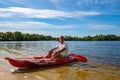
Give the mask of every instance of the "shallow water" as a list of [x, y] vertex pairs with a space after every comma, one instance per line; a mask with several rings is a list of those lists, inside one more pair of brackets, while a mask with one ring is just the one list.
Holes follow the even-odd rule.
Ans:
[[[112, 65], [120, 66], [120, 41], [66, 41], [67, 45], [68, 43], [69, 48], [69, 52], [71, 53], [80, 54], [88, 58], [88, 60], [94, 62], [99, 63], [97, 62], [102, 63], [103, 63], [107, 64]], [[14, 54], [14, 56], [32, 56], [45, 55], [49, 49], [55, 46], [59, 42], [57, 41], [13, 41], [9, 42], [5, 41], [4, 42], [0, 42], [0, 50], [3, 50], [8, 52], [12, 54], [8, 55], [10, 56]], [[6, 54], [1, 54], [0, 57], [4, 57], [5, 55]]]
[[[120, 75], [119, 71], [120, 73], [120, 68], [116, 68], [111, 66], [109, 66], [98, 64], [91, 63], [83, 64], [79, 64], [79, 65], [76, 63], [69, 63], [71, 64], [66, 64], [62, 65], [54, 66], [45, 67], [33, 68], [26, 70], [22, 73], [12, 73], [5, 69], [1, 69], [0, 67], [0, 79], [3, 80], [119, 80], [120, 78], [119, 74]], [[5, 76], [10, 76], [8, 77]]]
[[[10, 42], [0, 42], [0, 80], [120, 80], [120, 60], [119, 62], [120, 56], [120, 41], [67, 41], [66, 43], [68, 44], [69, 48], [69, 52], [73, 52], [72, 53], [84, 55], [88, 60], [88, 62], [87, 63], [75, 62], [61, 65], [55, 66], [41, 67], [37, 68], [33, 68], [26, 70], [22, 73], [16, 74], [11, 73], [9, 70], [13, 67], [6, 61], [2, 58], [9, 56], [12, 57], [28, 57], [41, 55], [45, 55], [47, 51], [48, 50], [53, 47], [59, 42], [55, 41], [31, 41], [25, 42], [17, 41], [19, 42], [12, 41]], [[10, 77], [5, 77], [8, 76]]]

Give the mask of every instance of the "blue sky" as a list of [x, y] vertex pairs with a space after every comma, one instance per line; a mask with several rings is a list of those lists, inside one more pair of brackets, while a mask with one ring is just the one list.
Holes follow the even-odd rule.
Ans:
[[46, 35], [56, 36], [63, 35], [78, 36], [80, 37], [89, 35], [94, 36], [92, 35], [103, 34], [113, 34], [120, 35], [120, 0], [0, 0], [0, 32], [12, 31], [12, 32], [16, 31], [20, 31], [24, 33], [34, 33]]

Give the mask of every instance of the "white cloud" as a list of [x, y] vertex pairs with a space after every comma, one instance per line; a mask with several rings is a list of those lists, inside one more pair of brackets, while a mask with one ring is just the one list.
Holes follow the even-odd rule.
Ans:
[[101, 24], [92, 24], [94, 25], [89, 25], [91, 28], [99, 30], [103, 30], [116, 28], [117, 27], [113, 25]]
[[12, 32], [19, 31], [23, 33], [33, 33], [45, 35], [49, 35], [56, 36], [63, 35], [64, 34], [65, 35], [67, 31], [65, 30], [73, 29], [77, 27], [74, 25], [58, 25], [60, 26], [55, 25], [42, 22], [34, 22], [30, 21], [28, 22], [1, 22], [0, 25], [0, 32], [4, 32], [11, 31]]
[[7, 18], [11, 16], [13, 15], [10, 13], [6, 13], [2, 12], [4, 13], [0, 12], [0, 17]]
[[39, 30], [43, 28], [46, 29], [66, 29], [73, 28], [76, 26], [68, 25], [61, 25], [59, 26], [47, 23], [43, 22], [35, 22], [30, 21], [26, 22], [1, 22], [0, 24], [0, 28], [9, 28], [19, 30]]
[[81, 16], [91, 16], [98, 15], [102, 14], [99, 12], [95, 12], [91, 11], [92, 12], [88, 11], [80, 11], [68, 12], [57, 10], [43, 9], [37, 9], [29, 8], [15, 7], [10, 7], [6, 8], [0, 8], [0, 17], [11, 17], [9, 16], [14, 17], [14, 15], [18, 15], [20, 18], [20, 16], [26, 18], [60, 18], [64, 17], [69, 18], [73, 18]]
[[[0, 32], [13, 31], [11, 32], [18, 31], [19, 31], [23, 33], [34, 33], [46, 35], [58, 36], [61, 35], [70, 35], [72, 36], [79, 35], [77, 36], [82, 35], [86, 35], [93, 34], [93, 33], [96, 34], [96, 31], [101, 34], [101, 32], [99, 31], [105, 30], [105, 31], [109, 30], [113, 30], [112, 31], [116, 29], [114, 28], [118, 27], [114, 25], [102, 24], [93, 24], [77, 25], [58, 25], [60, 26], [56, 25], [43, 22], [35, 22], [29, 21], [27, 22], [1, 22], [0, 25]], [[87, 34], [86, 32], [87, 30]], [[95, 33], [94, 32], [95, 30]]]

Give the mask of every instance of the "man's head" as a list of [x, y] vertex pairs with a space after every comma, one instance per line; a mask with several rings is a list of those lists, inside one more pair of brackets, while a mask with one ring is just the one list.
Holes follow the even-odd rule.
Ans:
[[64, 37], [63, 36], [59, 36], [59, 41], [62, 45], [64, 42]]

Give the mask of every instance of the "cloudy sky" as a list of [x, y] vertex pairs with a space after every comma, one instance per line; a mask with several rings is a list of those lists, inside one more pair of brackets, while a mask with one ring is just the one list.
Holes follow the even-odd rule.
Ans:
[[46, 35], [57, 36], [62, 35], [79, 36], [83, 36], [101, 34], [113, 34], [120, 35], [120, 0], [0, 0], [0, 32], [13, 31], [20, 31], [24, 33], [34, 33]]

